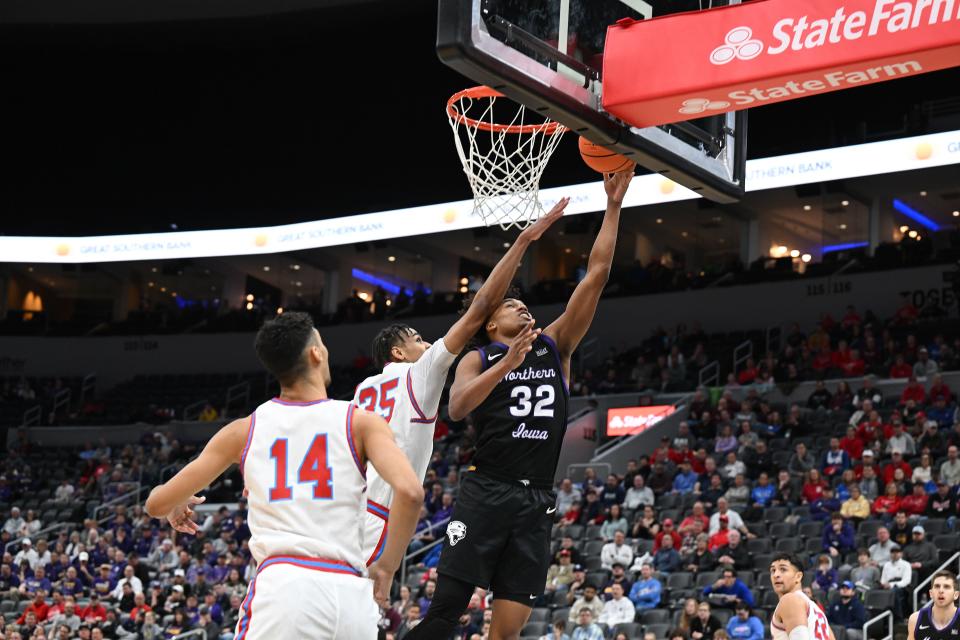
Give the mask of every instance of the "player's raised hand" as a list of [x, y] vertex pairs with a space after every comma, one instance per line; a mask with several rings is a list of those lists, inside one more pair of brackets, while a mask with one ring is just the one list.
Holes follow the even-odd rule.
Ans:
[[542, 235], [551, 225], [562, 217], [565, 209], [570, 201], [570, 197], [562, 197], [551, 209], [551, 210], [541, 217], [534, 223], [525, 228], [519, 235], [518, 239], [525, 239], [529, 241], [534, 241], [539, 240]]
[[634, 175], [635, 167], [635, 163], [628, 168], [622, 171], [615, 173], [608, 173], [604, 174], [604, 186], [608, 198], [618, 204], [622, 204], [624, 198], [628, 187]]
[[374, 598], [378, 605], [382, 609], [386, 609], [390, 607], [389, 597], [389, 593], [395, 571], [390, 571], [378, 561], [371, 564], [368, 568], [368, 574], [374, 585]]
[[192, 496], [184, 503], [176, 506], [167, 514], [166, 518], [171, 526], [177, 531], [182, 533], [194, 535], [199, 531], [199, 528], [192, 518], [195, 514], [192, 507], [198, 504], [205, 502], [205, 497]]
[[520, 332], [514, 339], [503, 359], [512, 370], [518, 367], [523, 361], [532, 348], [532, 344], [542, 331], [534, 328], [534, 322], [532, 319]]

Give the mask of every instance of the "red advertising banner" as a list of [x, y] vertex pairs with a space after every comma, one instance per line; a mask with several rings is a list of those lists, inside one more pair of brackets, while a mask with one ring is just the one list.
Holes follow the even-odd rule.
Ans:
[[609, 113], [637, 127], [666, 124], [920, 74], [960, 65], [960, 0], [761, 0], [704, 11], [683, 13], [643, 21], [623, 20], [608, 28], [603, 60], [603, 106]]
[[611, 437], [636, 434], [644, 431], [668, 416], [675, 412], [675, 407], [670, 405], [659, 405], [655, 406], [614, 408], [608, 410], [606, 435]]

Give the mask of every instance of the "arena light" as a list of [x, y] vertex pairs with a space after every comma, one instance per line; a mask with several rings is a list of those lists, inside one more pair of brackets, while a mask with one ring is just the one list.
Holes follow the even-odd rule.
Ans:
[[938, 224], [925, 215], [898, 199], [893, 199], [893, 207], [899, 212], [913, 220], [919, 224], [932, 231], [939, 231], [940, 227]]
[[821, 251], [825, 254], [828, 253], [861, 248], [868, 247], [869, 243], [865, 241], [861, 242], [855, 242], [823, 246]]

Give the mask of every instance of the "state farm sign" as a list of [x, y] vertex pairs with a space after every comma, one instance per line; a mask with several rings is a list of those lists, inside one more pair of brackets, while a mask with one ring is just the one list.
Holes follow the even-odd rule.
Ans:
[[604, 57], [603, 107], [610, 113], [638, 127], [669, 123], [923, 73], [960, 65], [960, 0], [849, 0], [838, 7], [836, 0], [763, 0], [706, 11], [682, 13], [644, 21], [623, 20], [608, 28]]
[[607, 415], [607, 436], [611, 437], [636, 434], [645, 430], [675, 412], [675, 407], [668, 405], [658, 405], [656, 406], [617, 408], [609, 409]]

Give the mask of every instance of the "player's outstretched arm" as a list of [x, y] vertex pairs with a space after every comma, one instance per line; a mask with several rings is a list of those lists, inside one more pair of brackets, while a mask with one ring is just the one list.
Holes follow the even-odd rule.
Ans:
[[576, 288], [561, 316], [545, 329], [544, 333], [553, 339], [563, 357], [568, 358], [576, 349], [592, 322], [600, 296], [609, 276], [617, 240], [621, 206], [628, 187], [633, 176], [634, 167], [622, 172], [604, 175], [604, 185], [607, 195], [607, 207], [601, 227], [590, 253], [586, 275]]
[[353, 415], [353, 429], [358, 441], [359, 454], [373, 465], [379, 475], [392, 487], [394, 494], [390, 507], [387, 529], [390, 533], [381, 556], [369, 569], [370, 576], [374, 581], [375, 598], [382, 607], [389, 606], [389, 590], [393, 576], [399, 567], [405, 551], [413, 536], [419, 512], [424, 496], [423, 488], [406, 456], [397, 445], [389, 425], [381, 417], [358, 409]]
[[540, 334], [540, 330], [535, 328], [532, 320], [515, 338], [504, 356], [497, 359], [493, 365], [484, 370], [480, 352], [476, 351], [467, 354], [458, 365], [453, 385], [451, 386], [448, 410], [450, 418], [455, 421], [460, 421], [484, 401], [505, 375], [520, 365], [531, 348], [534, 341]]
[[450, 353], [458, 354], [500, 305], [522, 259], [530, 244], [539, 239], [550, 226], [562, 217], [569, 200], [565, 197], [560, 199], [552, 209], [533, 224], [524, 229], [510, 248], [499, 261], [474, 297], [469, 308], [450, 329], [444, 338], [444, 344]]
[[196, 534], [198, 527], [192, 519], [193, 511], [191, 507], [205, 500], [195, 495], [209, 485], [233, 464], [238, 463], [247, 439], [250, 423], [250, 418], [242, 418], [234, 421], [220, 429], [211, 439], [198, 457], [189, 463], [167, 482], [153, 489], [144, 506], [149, 516], [157, 518], [166, 518], [175, 529], [183, 533]]

